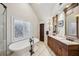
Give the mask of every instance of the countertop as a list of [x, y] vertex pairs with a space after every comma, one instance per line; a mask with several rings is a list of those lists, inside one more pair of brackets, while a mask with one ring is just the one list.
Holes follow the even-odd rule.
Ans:
[[47, 36], [54, 38], [59, 41], [67, 45], [79, 45], [79, 39], [75, 38], [74, 41], [70, 41], [66, 39], [68, 38], [65, 36], [61, 37], [63, 36], [54, 35], [50, 34]]

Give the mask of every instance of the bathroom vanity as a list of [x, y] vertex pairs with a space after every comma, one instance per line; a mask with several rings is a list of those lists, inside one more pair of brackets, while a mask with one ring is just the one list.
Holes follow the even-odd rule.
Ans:
[[77, 42], [72, 41], [68, 40], [67, 39], [66, 37], [62, 37], [50, 35], [48, 35], [48, 45], [51, 50], [58, 56], [79, 56], [79, 43]]
[[[73, 4], [69, 4], [68, 7], [65, 8], [64, 11], [63, 11], [59, 14], [55, 16], [54, 15], [52, 19], [53, 21], [53, 34], [52, 31], [51, 32], [52, 34], [49, 34], [48, 37], [48, 45], [51, 50], [54, 51], [55, 54], [59, 56], [79, 56], [79, 38], [78, 40], [79, 36], [79, 11], [78, 13], [79, 8], [79, 4], [75, 3], [71, 3]], [[70, 38], [67, 36], [72, 36]]]

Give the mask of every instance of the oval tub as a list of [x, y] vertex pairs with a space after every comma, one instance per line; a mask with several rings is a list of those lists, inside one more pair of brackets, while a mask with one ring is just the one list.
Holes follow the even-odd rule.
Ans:
[[[12, 51], [17, 51], [25, 48], [29, 46], [30, 46], [30, 44], [29, 39], [25, 39], [27, 40], [23, 40], [12, 43], [9, 45], [9, 49]], [[38, 40], [40, 39], [34, 38], [34, 39], [34, 44], [40, 41]]]

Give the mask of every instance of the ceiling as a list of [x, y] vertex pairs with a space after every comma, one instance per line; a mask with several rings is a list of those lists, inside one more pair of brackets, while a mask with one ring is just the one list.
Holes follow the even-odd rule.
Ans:
[[55, 3], [33, 3], [31, 4], [30, 4], [36, 14], [40, 20], [42, 20], [50, 18], [50, 17], [52, 14], [52, 10], [54, 9]]
[[59, 4], [60, 3], [30, 3], [30, 4], [37, 16], [41, 21], [43, 21], [47, 19], [47, 20], [51, 18], [53, 18], [51, 17], [57, 13], [61, 12], [63, 9], [62, 5], [63, 6], [66, 4], [62, 4], [61, 8]]

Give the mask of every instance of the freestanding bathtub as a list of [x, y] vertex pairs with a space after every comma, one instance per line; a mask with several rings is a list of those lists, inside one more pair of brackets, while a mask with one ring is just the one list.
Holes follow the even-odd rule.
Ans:
[[[12, 43], [9, 45], [9, 50], [14, 51], [18, 51], [23, 49], [29, 46], [30, 46], [30, 44], [29, 39], [25, 39], [27, 40], [23, 40]], [[34, 43], [40, 42], [39, 41], [39, 39], [35, 38], [32, 39], [34, 39]]]

